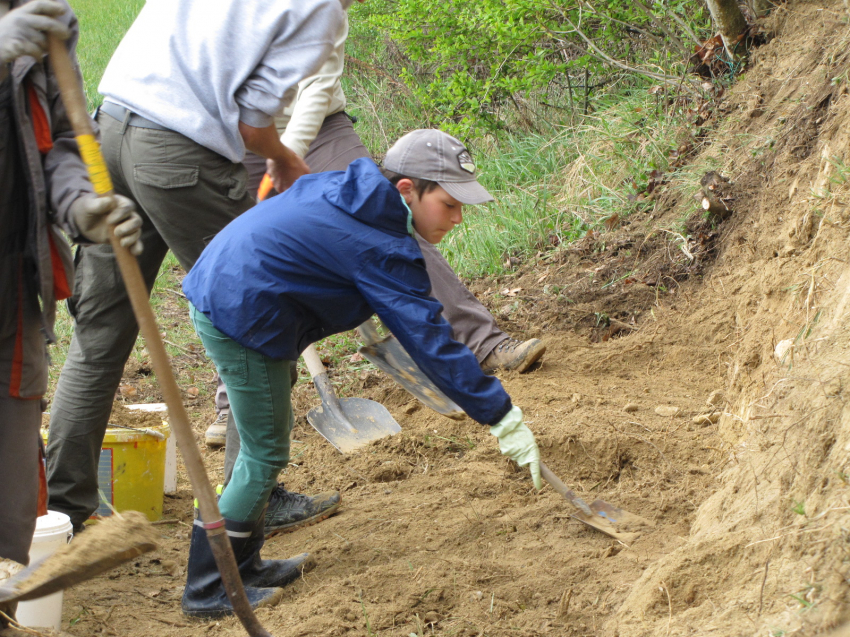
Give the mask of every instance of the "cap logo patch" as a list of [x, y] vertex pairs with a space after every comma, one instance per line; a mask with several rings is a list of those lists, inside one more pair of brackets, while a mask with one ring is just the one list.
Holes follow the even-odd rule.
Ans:
[[471, 174], [475, 172], [476, 167], [469, 152], [464, 148], [457, 156], [458, 162], [461, 168], [465, 171]]

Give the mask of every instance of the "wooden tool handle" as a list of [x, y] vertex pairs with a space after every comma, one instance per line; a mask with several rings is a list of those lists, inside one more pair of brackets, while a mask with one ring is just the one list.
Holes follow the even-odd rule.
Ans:
[[[179, 388], [177, 384], [148, 299], [148, 293], [138, 262], [128, 249], [121, 245], [112, 228], [110, 241], [159, 384], [168, 407], [170, 424], [173, 430], [198, 502], [201, 519], [216, 526], [206, 531], [226, 591], [236, 614], [251, 637], [272, 637], [258, 621], [247, 599], [232, 549], [217, 503], [214, 491], [210, 483], [194, 438]], [[87, 166], [95, 190], [100, 196], [112, 194], [112, 186], [99, 145], [94, 136], [79, 78], [63, 42], [49, 35], [49, 60], [56, 76], [63, 102], [79, 144], [81, 155]]]
[[273, 189], [273, 183], [270, 175], [267, 173], [264, 175], [258, 188], [257, 197], [257, 201], [263, 201], [269, 194]]
[[310, 344], [304, 351], [302, 355], [304, 359], [312, 378], [314, 379], [327, 372], [319, 356], [314, 344]]
[[580, 498], [571, 490], [541, 461], [540, 465], [542, 477], [560, 494], [583, 513], [588, 516], [593, 516], [593, 512], [584, 501]]

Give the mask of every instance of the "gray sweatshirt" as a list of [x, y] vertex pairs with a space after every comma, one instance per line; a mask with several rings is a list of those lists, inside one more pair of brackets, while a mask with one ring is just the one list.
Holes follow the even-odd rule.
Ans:
[[335, 38], [346, 19], [340, 0], [148, 0], [110, 60], [99, 87], [105, 98], [181, 134], [235, 162], [243, 160], [245, 148], [238, 130], [238, 121], [255, 127], [264, 127], [273, 123], [275, 115], [295, 97], [298, 82], [316, 72], [333, 49]]

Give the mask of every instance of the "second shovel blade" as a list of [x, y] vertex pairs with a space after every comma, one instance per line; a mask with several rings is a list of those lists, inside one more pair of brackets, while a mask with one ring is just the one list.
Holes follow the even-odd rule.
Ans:
[[465, 416], [463, 410], [443, 393], [419, 368], [406, 351], [394, 337], [390, 336], [379, 341], [359, 348], [358, 352], [378, 368], [389, 375], [400, 385], [426, 406], [451, 419], [462, 420]]
[[348, 453], [354, 451], [376, 440], [399, 433], [402, 429], [384, 406], [374, 401], [360, 398], [342, 398], [339, 402], [343, 412], [351, 427], [337, 418], [321, 405], [310, 410], [307, 415], [308, 422], [341, 453]]

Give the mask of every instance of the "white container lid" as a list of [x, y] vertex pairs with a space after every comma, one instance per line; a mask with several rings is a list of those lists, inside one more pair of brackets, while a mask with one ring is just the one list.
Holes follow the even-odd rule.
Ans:
[[54, 511], [49, 511], [46, 515], [38, 517], [36, 521], [36, 527], [33, 538], [33, 542], [37, 542], [63, 534], [70, 533], [73, 529], [69, 516], [63, 513]]

